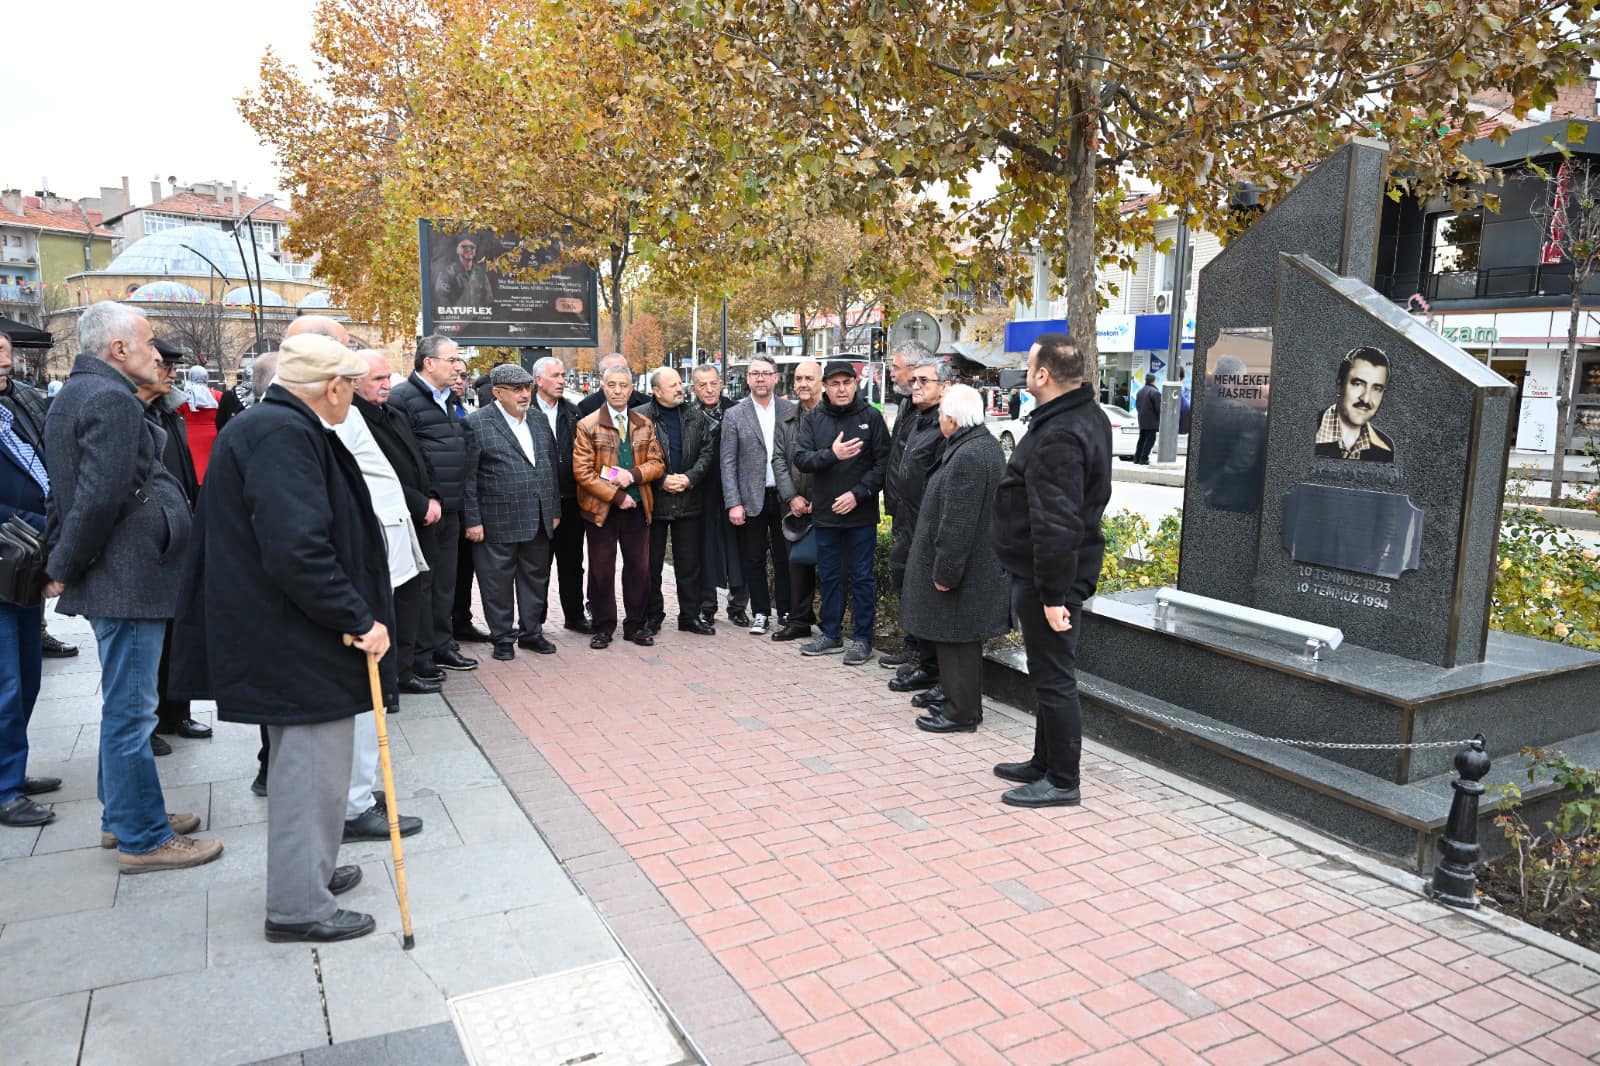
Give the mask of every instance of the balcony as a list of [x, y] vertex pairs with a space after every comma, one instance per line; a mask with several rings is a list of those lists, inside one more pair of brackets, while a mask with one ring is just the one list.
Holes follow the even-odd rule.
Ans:
[[9, 284], [0, 284], [0, 303], [16, 305], [37, 306], [40, 299], [38, 286], [34, 285]]
[[[1428, 302], [1548, 297], [1567, 299], [1571, 297], [1573, 281], [1571, 264], [1531, 265], [1424, 274], [1394, 274], [1377, 276], [1375, 287], [1397, 302], [1405, 302], [1414, 294], [1421, 294]], [[1600, 274], [1591, 274], [1584, 284], [1583, 294], [1600, 296]]]

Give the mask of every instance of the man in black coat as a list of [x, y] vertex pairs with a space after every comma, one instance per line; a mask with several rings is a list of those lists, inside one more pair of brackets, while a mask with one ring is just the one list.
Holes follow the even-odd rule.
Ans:
[[368, 375], [368, 365], [359, 356], [324, 336], [304, 335], [283, 341], [275, 380], [261, 401], [217, 439], [198, 512], [195, 569], [180, 626], [175, 675], [191, 694], [215, 699], [220, 720], [267, 725], [271, 737], [265, 934], [268, 940], [322, 942], [363, 936], [376, 926], [371, 915], [339, 909], [334, 896], [360, 881], [360, 866], [336, 867], [352, 765], [353, 719], [372, 708], [365, 653], [377, 656], [385, 703], [397, 700], [394, 656], [390, 654], [391, 580], [384, 538], [359, 466], [333, 430], [348, 416], [356, 379]]
[[[576, 404], [580, 419], [594, 412], [607, 402], [603, 389], [598, 387]], [[621, 353], [613, 352], [602, 358], [597, 367], [597, 379], [602, 382], [608, 370], [617, 367], [631, 371], [627, 357]], [[642, 406], [650, 402], [653, 397], [634, 388], [631, 393], [627, 405], [630, 409]]]
[[699, 617], [709, 625], [713, 625], [717, 610], [717, 588], [727, 587], [727, 616], [734, 625], [745, 628], [751, 622], [748, 614], [749, 588], [744, 582], [739, 556], [738, 529], [728, 521], [720, 469], [720, 460], [723, 419], [737, 403], [723, 394], [722, 376], [715, 363], [697, 365], [691, 373], [693, 398], [687, 405], [703, 417], [710, 431], [708, 443], [716, 470], [702, 482], [701, 495], [703, 546], [701, 557], [702, 597]]
[[1144, 384], [1135, 397], [1135, 406], [1138, 420], [1139, 434], [1133, 462], [1140, 465], [1148, 465], [1150, 453], [1156, 439], [1159, 428], [1161, 399], [1160, 390], [1154, 383], [1152, 375], [1147, 373]]
[[[576, 404], [565, 398], [566, 369], [561, 359], [547, 355], [534, 363], [535, 393], [530, 415], [543, 421], [553, 440], [561, 511], [559, 524], [552, 539], [564, 629], [589, 635], [592, 631], [585, 608], [584, 561], [584, 526], [577, 504], [577, 488], [572, 466], [577, 424], [581, 417]], [[546, 620], [543, 614], [537, 621], [542, 626]], [[549, 598], [545, 596], [547, 615]]]
[[1047, 333], [1035, 340], [1027, 364], [1027, 387], [1037, 400], [1027, 434], [1018, 442], [997, 490], [993, 518], [994, 539], [1000, 564], [1011, 576], [1012, 607], [1023, 634], [1031, 684], [1036, 692], [1036, 740], [1031, 760], [996, 765], [995, 775], [1022, 785], [1003, 794], [1005, 804], [1030, 807], [1078, 805], [1082, 732], [1074, 662], [1083, 619], [1082, 604], [1095, 592], [1105, 550], [1100, 521], [1111, 494], [1111, 430], [1108, 418], [1096, 402], [1093, 386], [1086, 382], [1085, 356], [1065, 334]]
[[[803, 420], [795, 439], [795, 465], [813, 475], [813, 526], [817, 542], [819, 584], [821, 588], [820, 635], [802, 647], [802, 654], [813, 656], [845, 651], [844, 664], [859, 665], [870, 659], [875, 615], [874, 564], [879, 513], [878, 496], [885, 482], [890, 450], [890, 435], [881, 415], [858, 395], [855, 367], [846, 361], [831, 361], [824, 367], [825, 400]], [[854, 628], [849, 648], [844, 649], [842, 630], [845, 579], [848, 572]]]
[[717, 464], [709, 445], [710, 431], [705, 419], [685, 402], [686, 391], [679, 375], [671, 367], [661, 367], [650, 377], [654, 400], [639, 410], [654, 423], [655, 437], [666, 459], [666, 472], [653, 495], [654, 504], [650, 527], [650, 584], [644, 627], [654, 636], [665, 622], [665, 605], [661, 587], [667, 544], [671, 540], [678, 602], [678, 630], [700, 635], [714, 635], [715, 628], [700, 618], [702, 515], [700, 488]]
[[465, 426], [454, 410], [451, 395], [457, 364], [463, 364], [457, 345], [446, 337], [433, 335], [419, 339], [412, 375], [392, 389], [389, 403], [408, 423], [432, 469], [440, 493], [441, 517], [419, 532], [431, 576], [432, 614], [432, 641], [423, 641], [436, 666], [450, 670], [473, 670], [479, 663], [461, 653], [453, 631], [453, 613], [460, 550], [468, 444]]
[[[357, 384], [352, 407], [363, 420], [394, 471], [402, 489], [414, 528], [419, 532], [439, 520], [442, 511], [437, 483], [408, 423], [389, 406], [391, 369], [382, 352], [368, 351], [360, 354], [369, 366], [369, 375]], [[396, 656], [399, 692], [410, 694], [428, 694], [440, 691], [445, 674], [435, 666], [423, 638], [432, 634], [432, 586], [429, 572], [423, 572], [393, 588]]]
[[[892, 472], [897, 467], [915, 418], [916, 409], [912, 395], [916, 366], [924, 359], [933, 358], [932, 350], [917, 340], [898, 344], [891, 355], [889, 370], [897, 403], [887, 470]], [[886, 668], [913, 668], [921, 663], [921, 656], [914, 639], [908, 639], [900, 651], [882, 656], [879, 663]], [[884, 493], [884, 510], [892, 518], [895, 528], [894, 535], [899, 536], [900, 502], [887, 472]], [[899, 565], [890, 564], [891, 590], [899, 597], [903, 589], [904, 559]]]
[[[911, 409], [904, 415], [905, 429], [897, 459], [893, 450], [884, 494], [896, 500], [889, 565], [898, 596], [904, 594], [904, 577], [928, 479], [946, 440], [940, 428], [939, 406], [947, 384], [955, 378], [951, 361], [928, 355], [915, 364], [911, 380]], [[938, 656], [931, 643], [925, 648], [914, 634], [906, 632], [902, 663], [896, 677], [887, 684], [891, 691], [906, 692], [936, 688], [940, 674]], [[943, 698], [942, 689], [928, 697], [929, 704]]]

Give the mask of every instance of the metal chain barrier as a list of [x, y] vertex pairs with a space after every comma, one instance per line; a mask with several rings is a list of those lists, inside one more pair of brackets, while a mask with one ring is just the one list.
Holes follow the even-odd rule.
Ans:
[[1265, 736], [1251, 732], [1201, 724], [1192, 720], [1141, 709], [1142, 716], [1158, 719], [1188, 728], [1223, 736], [1308, 748], [1330, 750], [1412, 750], [1436, 748], [1463, 748], [1473, 744], [1474, 738], [1441, 741], [1406, 743], [1352, 743]]

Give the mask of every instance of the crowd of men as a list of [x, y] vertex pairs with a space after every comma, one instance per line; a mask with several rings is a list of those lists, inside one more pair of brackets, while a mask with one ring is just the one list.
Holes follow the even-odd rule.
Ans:
[[[385, 797], [374, 791], [378, 754], [363, 652], [377, 658], [385, 703], [441, 690], [449, 673], [479, 667], [463, 646], [486, 643], [494, 660], [562, 652], [548, 625], [551, 580], [559, 586], [560, 624], [603, 652], [618, 638], [648, 648], [661, 634], [668, 611], [663, 585], [670, 550], [678, 633], [715, 637], [721, 589], [733, 625], [856, 667], [874, 658], [879, 501], [893, 520], [889, 572], [902, 605], [903, 650], [882, 658], [892, 690], [913, 693], [919, 729], [953, 733], [977, 728], [982, 641], [1020, 623], [1040, 703], [1033, 758], [994, 769], [1017, 785], [1003, 800], [1023, 807], [1077, 804], [1080, 733], [1074, 665], [1080, 605], [1093, 591], [1103, 546], [1098, 528], [1110, 487], [1110, 432], [1075, 348], [1064, 336], [1042, 336], [1028, 358], [1033, 425], [1008, 465], [985, 428], [982, 396], [954, 380], [953, 365], [914, 342], [894, 350], [890, 370], [899, 400], [893, 430], [860, 393], [853, 363], [803, 361], [793, 371], [793, 401], [776, 395], [777, 367], [761, 355], [749, 361], [746, 399], [729, 401], [716, 366], [655, 370], [643, 394], [621, 354], [600, 360], [598, 391], [571, 401], [559, 359], [495, 366], [469, 412], [465, 360], [447, 337], [420, 338], [410, 375], [397, 383], [382, 353], [360, 350], [337, 320], [299, 317], [276, 352], [255, 360], [243, 410], [218, 435], [202, 490], [183, 463], [182, 422], [163, 416], [176, 369], [137, 310], [102, 302], [83, 313], [74, 369], [37, 430], [0, 402], [0, 520], [15, 513], [48, 530], [48, 597], [92, 623], [102, 667], [100, 769], [103, 839], [127, 874], [184, 868], [217, 859], [222, 843], [193, 837], [198, 815], [167, 811], [150, 744], [158, 720], [189, 722], [188, 699], [214, 699], [219, 720], [261, 727], [260, 773], [251, 787], [269, 803], [265, 933], [270, 940], [337, 940], [371, 932], [371, 916], [341, 909], [334, 898], [360, 880], [360, 867], [337, 865], [339, 843], [387, 836]], [[26, 776], [27, 723], [38, 689], [42, 610], [0, 602], [0, 642], [18, 662], [0, 672], [0, 826], [39, 826], [55, 815], [35, 799], [60, 783]], [[471, 620], [474, 581], [486, 629]], [[402, 835], [424, 828], [408, 816]]]

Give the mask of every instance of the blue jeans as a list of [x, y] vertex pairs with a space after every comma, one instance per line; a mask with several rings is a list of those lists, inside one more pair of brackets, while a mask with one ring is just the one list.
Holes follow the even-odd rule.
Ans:
[[28, 753], [27, 727], [39, 692], [41, 671], [41, 629], [42, 607], [24, 608], [0, 601], [0, 805], [21, 795]]
[[156, 724], [158, 668], [165, 634], [164, 620], [91, 618], [101, 664], [103, 697], [97, 793], [103, 806], [102, 829], [115, 835], [123, 854], [145, 854], [163, 845], [174, 836], [167, 820], [164, 796], [149, 741]]
[[844, 603], [844, 583], [847, 573], [850, 585], [853, 620], [853, 639], [871, 642], [874, 630], [875, 614], [874, 556], [876, 544], [876, 529], [872, 526], [847, 527], [843, 528], [814, 526], [817, 546], [818, 577], [821, 593], [820, 629], [829, 638], [841, 638]]

